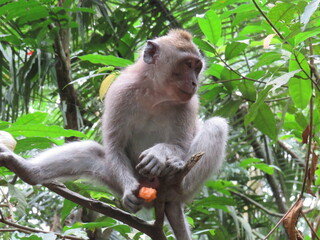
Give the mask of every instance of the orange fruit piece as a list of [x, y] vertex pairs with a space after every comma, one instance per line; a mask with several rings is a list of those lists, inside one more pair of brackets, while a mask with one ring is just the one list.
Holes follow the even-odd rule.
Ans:
[[156, 197], [157, 190], [153, 188], [145, 187], [141, 187], [139, 191], [138, 197], [143, 199], [147, 202], [150, 202], [157, 198]]

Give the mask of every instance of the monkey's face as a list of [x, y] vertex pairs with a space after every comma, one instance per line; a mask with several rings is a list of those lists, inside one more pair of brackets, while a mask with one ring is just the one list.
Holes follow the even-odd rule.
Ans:
[[187, 56], [176, 62], [172, 67], [172, 73], [170, 78], [169, 83], [172, 89], [171, 89], [177, 99], [184, 102], [190, 100], [197, 90], [198, 86], [198, 78], [203, 66], [201, 59], [193, 56]]

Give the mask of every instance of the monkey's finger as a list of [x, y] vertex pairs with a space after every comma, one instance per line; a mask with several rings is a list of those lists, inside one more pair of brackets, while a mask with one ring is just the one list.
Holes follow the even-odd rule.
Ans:
[[144, 167], [140, 169], [139, 168], [139, 173], [145, 176], [150, 176], [152, 175], [151, 170], [156, 167], [157, 167], [157, 163], [156, 161], [152, 161], [150, 162]]
[[137, 170], [139, 170], [143, 168], [145, 168], [145, 166], [147, 166], [154, 158], [154, 156], [152, 155], [148, 155], [146, 156], [142, 159], [142, 160], [136, 167]]
[[150, 171], [150, 175], [155, 177], [159, 176], [162, 171], [163, 168], [159, 165], [155, 165]]

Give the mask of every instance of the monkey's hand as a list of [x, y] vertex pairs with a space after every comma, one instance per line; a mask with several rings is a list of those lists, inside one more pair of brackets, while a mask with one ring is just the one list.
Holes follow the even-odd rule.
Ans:
[[137, 171], [143, 176], [148, 177], [150, 178], [159, 176], [165, 167], [166, 161], [168, 158], [166, 151], [159, 151], [159, 149], [157, 145], [153, 147], [146, 150], [142, 152], [139, 158], [140, 162], [136, 167]]
[[122, 201], [124, 208], [128, 210], [130, 212], [135, 213], [140, 210], [143, 206], [144, 202], [144, 199], [138, 197], [137, 194], [136, 195], [138, 189], [134, 189], [136, 190], [129, 190], [124, 192]]
[[161, 177], [165, 177], [167, 181], [173, 178], [174, 178], [175, 175], [183, 170], [185, 166], [185, 162], [181, 159], [177, 157], [170, 157], [166, 162], [165, 167], [161, 173], [160, 175]]

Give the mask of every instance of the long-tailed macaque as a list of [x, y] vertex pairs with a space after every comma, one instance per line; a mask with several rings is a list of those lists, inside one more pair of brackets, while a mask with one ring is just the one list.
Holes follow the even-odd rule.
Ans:
[[182, 240], [191, 240], [191, 234], [184, 217], [183, 205], [193, 194], [199, 190], [206, 179], [221, 166], [224, 156], [228, 130], [228, 126], [225, 120], [219, 117], [214, 117], [203, 122], [197, 119], [198, 109], [198, 97], [196, 93], [198, 86], [198, 79], [204, 65], [204, 61], [199, 51], [192, 41], [192, 36], [184, 30], [171, 30], [167, 35], [148, 41], [141, 56], [136, 63], [126, 68], [109, 89], [105, 98], [105, 107], [102, 122], [103, 145], [92, 141], [73, 142], [46, 151], [30, 160], [26, 160], [15, 154], [2, 145], [0, 149], [0, 165], [5, 166], [15, 172], [26, 182], [32, 184], [40, 184], [67, 177], [73, 177], [86, 176], [97, 179], [108, 186], [116, 193], [122, 196], [123, 205], [131, 212], [135, 212], [142, 208], [145, 200], [138, 198], [135, 194], [141, 180], [160, 176], [169, 179], [181, 170], [187, 160], [194, 154], [200, 152], [205, 152], [204, 156], [191, 170], [182, 181], [182, 192], [178, 192], [168, 189], [167, 193], [165, 213], [177, 239]]

